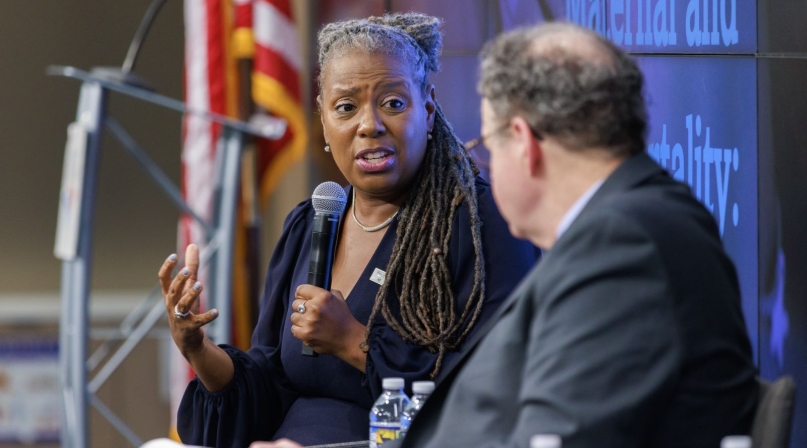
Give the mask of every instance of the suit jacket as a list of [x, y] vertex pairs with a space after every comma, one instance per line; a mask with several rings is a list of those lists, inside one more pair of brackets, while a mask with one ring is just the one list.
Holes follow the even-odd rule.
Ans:
[[601, 186], [574, 222], [504, 303], [477, 340], [467, 342], [466, 354], [441, 378], [436, 389], [414, 421], [402, 447], [528, 447], [530, 436], [542, 433], [560, 434], [565, 447], [656, 447], [717, 448], [723, 435], [748, 434], [759, 392], [741, 308], [736, 271], [723, 250], [714, 219], [681, 183], [676, 182], [643, 153], [625, 161]]

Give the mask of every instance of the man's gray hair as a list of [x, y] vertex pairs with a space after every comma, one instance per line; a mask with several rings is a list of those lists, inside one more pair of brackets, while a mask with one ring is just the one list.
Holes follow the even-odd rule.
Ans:
[[632, 155], [644, 150], [647, 125], [646, 107], [643, 92], [643, 77], [636, 63], [626, 54], [610, 42], [595, 33], [572, 24], [555, 23], [512, 31], [500, 36], [488, 44], [482, 51], [481, 75], [478, 91], [489, 103], [500, 120], [508, 121], [515, 116], [523, 117], [535, 133], [554, 137], [571, 150], [600, 147], [619, 157]]
[[440, 71], [439, 59], [442, 48], [441, 19], [418, 13], [395, 13], [377, 17], [341, 21], [326, 25], [318, 32], [318, 45], [319, 49], [318, 60], [320, 68], [318, 82], [321, 90], [322, 84], [322, 71], [329, 60], [357, 50], [373, 54], [384, 54], [397, 56], [409, 64], [416, 82], [424, 92], [428, 82], [428, 73]]

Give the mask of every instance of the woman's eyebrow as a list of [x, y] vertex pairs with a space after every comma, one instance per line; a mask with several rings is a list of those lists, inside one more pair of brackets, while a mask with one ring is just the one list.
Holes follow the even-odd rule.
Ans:
[[405, 80], [391, 80], [389, 81], [383, 82], [379, 84], [380, 87], [389, 89], [404, 88], [404, 89], [408, 88], [408, 84], [410, 84]]
[[361, 87], [343, 87], [337, 86], [332, 88], [332, 92], [337, 95], [342, 96], [352, 96], [357, 94], [361, 91]]
[[[332, 88], [331, 91], [335, 96], [355, 96], [363, 90], [361, 86], [341, 86], [337, 85]], [[409, 83], [405, 80], [399, 79], [380, 82], [377, 87], [384, 89], [408, 89]]]

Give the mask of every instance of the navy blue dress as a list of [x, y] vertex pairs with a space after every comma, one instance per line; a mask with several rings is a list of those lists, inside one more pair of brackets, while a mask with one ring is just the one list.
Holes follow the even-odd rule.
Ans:
[[[310, 242], [314, 211], [309, 199], [298, 205], [286, 218], [283, 232], [270, 262], [257, 327], [253, 335], [252, 348], [246, 353], [229, 346], [222, 346], [234, 360], [234, 377], [223, 390], [211, 394], [196, 378], [191, 382], [184, 395], [178, 412], [178, 433], [185, 444], [214, 447], [246, 447], [254, 440], [273, 440], [285, 437], [306, 445], [367, 440], [369, 411], [375, 399], [381, 392], [381, 380], [386, 377], [404, 377], [409, 394], [412, 381], [427, 380], [438, 357], [423, 347], [405, 343], [384, 321], [381, 315], [373, 326], [365, 373], [334, 356], [305, 357], [301, 355], [301, 341], [291, 335], [290, 306], [296, 287], [307, 282]], [[536, 261], [538, 251], [529, 243], [513, 238], [494, 204], [488, 182], [477, 178], [477, 189], [486, 272], [486, 299], [481, 313], [468, 338], [487, 320]], [[463, 203], [455, 214], [448, 257], [458, 309], [463, 310], [472, 287], [475, 260], [468, 209]], [[397, 220], [394, 220], [346, 301], [350, 311], [359, 322], [367, 322], [379, 287], [369, 279], [375, 268], [386, 270], [396, 236]], [[457, 358], [458, 352], [446, 352], [440, 371], [446, 371]]]

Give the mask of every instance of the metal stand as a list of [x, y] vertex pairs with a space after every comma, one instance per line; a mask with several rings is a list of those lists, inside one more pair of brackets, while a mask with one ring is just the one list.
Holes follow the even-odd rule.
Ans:
[[[150, 330], [166, 314], [159, 287], [124, 320], [119, 328], [124, 341], [113, 353], [114, 341], [106, 341], [88, 358], [90, 284], [94, 204], [101, 154], [102, 131], [107, 128], [177, 207], [202, 225], [207, 235], [206, 242], [201, 245], [200, 263], [210, 263], [210, 306], [219, 309], [220, 317], [209, 326], [208, 334], [216, 343], [228, 343], [230, 335], [230, 303], [234, 230], [240, 178], [240, 161], [245, 133], [272, 139], [281, 138], [287, 124], [282, 120], [268, 120], [261, 128], [211, 112], [190, 109], [182, 102], [129, 83], [127, 77], [113, 76], [109, 69], [98, 69], [90, 73], [70, 67], [54, 67], [48, 68], [48, 74], [82, 80], [76, 121], [86, 133], [86, 142], [78, 219], [73, 245], [68, 244], [69, 250], [60, 255], [63, 261], [61, 295], [62, 299], [60, 325], [60, 364], [64, 401], [62, 448], [89, 448], [88, 404], [92, 405], [136, 448], [143, 443], [135, 433], [95, 395], [99, 389]], [[216, 188], [212, 224], [203, 220], [183, 200], [179, 189], [137, 144], [118, 121], [108, 115], [106, 107], [110, 90], [183, 113], [193, 114], [223, 125], [222, 139], [215, 169]], [[100, 366], [97, 374], [88, 382], [88, 372]]]

